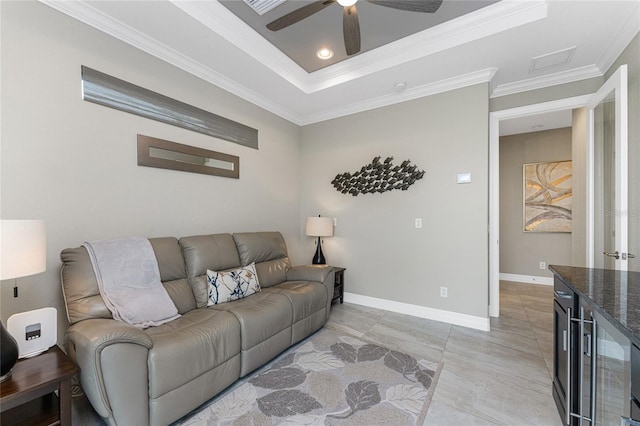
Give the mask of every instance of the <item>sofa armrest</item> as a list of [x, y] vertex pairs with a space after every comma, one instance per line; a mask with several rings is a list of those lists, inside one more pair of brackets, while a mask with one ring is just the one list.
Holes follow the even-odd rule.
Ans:
[[332, 271], [333, 273], [333, 267], [326, 265], [301, 265], [290, 268], [287, 272], [286, 277], [288, 281], [311, 281], [324, 282]]
[[326, 305], [326, 320], [329, 319], [331, 303], [334, 291], [335, 277], [334, 268], [327, 265], [303, 265], [290, 268], [287, 272], [287, 280], [292, 281], [314, 281], [322, 283], [325, 287], [327, 296]]
[[[69, 355], [80, 368], [80, 380], [84, 391], [97, 413], [111, 424], [149, 424], [148, 394], [148, 374], [147, 363], [149, 350], [153, 345], [151, 338], [142, 330], [126, 323], [110, 319], [90, 319], [76, 323], [69, 327], [65, 335], [65, 347]], [[128, 410], [122, 410], [123, 405]]]

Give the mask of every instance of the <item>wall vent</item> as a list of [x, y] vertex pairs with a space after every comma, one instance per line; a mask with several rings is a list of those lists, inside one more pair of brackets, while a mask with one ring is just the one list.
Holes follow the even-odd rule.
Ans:
[[281, 4], [287, 0], [244, 0], [245, 3], [251, 7], [254, 11], [260, 15], [262, 15], [276, 7]]

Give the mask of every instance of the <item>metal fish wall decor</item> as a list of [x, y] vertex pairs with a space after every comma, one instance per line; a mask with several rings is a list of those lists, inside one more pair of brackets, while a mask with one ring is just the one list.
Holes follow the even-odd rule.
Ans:
[[388, 157], [382, 163], [379, 155], [373, 159], [371, 163], [364, 166], [358, 171], [351, 173], [347, 172], [339, 174], [331, 181], [332, 185], [341, 193], [356, 196], [360, 194], [377, 193], [381, 193], [395, 189], [406, 190], [413, 184], [424, 176], [425, 170], [418, 170], [416, 165], [411, 164], [410, 160], [405, 160], [399, 165], [394, 166], [392, 162], [393, 157]]

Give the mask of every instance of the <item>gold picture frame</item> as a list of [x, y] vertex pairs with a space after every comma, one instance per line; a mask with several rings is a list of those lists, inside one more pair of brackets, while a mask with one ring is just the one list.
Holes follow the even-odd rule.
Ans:
[[572, 232], [572, 161], [564, 161], [523, 164], [523, 232], [539, 232], [568, 233]]

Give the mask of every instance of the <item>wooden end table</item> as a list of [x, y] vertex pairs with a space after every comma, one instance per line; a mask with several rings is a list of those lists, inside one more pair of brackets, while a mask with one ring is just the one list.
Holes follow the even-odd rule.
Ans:
[[[45, 352], [32, 358], [20, 359], [13, 368], [11, 377], [0, 384], [0, 425], [52, 425], [71, 426], [71, 380], [79, 371], [75, 364], [70, 360], [58, 346], [54, 346]], [[58, 390], [58, 397], [53, 391]]]
[[338, 301], [342, 304], [344, 300], [344, 271], [347, 269], [340, 267], [334, 267], [335, 278], [334, 287], [334, 292], [332, 300], [332, 304]]

